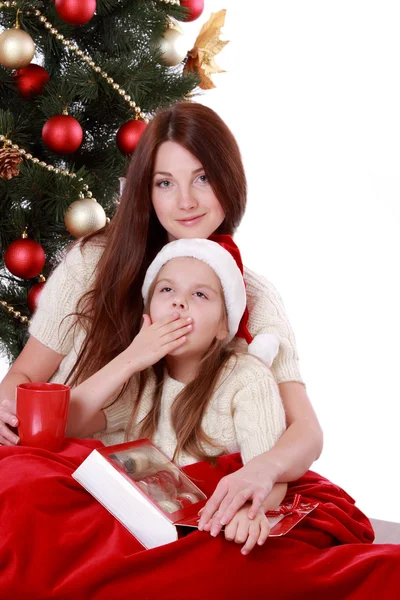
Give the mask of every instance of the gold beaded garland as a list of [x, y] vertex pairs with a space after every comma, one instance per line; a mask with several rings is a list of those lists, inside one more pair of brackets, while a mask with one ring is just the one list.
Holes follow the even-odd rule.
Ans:
[[[5, 301], [4, 300], [0, 300], [0, 305], [9, 313], [13, 315], [15, 319], [20, 320], [21, 323], [29, 323], [29, 320], [27, 316], [23, 315], [21, 315], [20, 311], [16, 311], [13, 306], [12, 306]], [[1, 9], [1, 4], [0, 7]]]
[[[4, 135], [0, 134], [0, 142], [3, 142], [3, 144], [10, 146], [14, 149], [19, 151], [19, 152], [25, 159], [29, 160], [35, 164], [47, 169], [49, 171], [53, 171], [58, 174], [59, 173], [65, 176], [69, 176], [71, 178], [75, 178], [77, 174], [71, 173], [65, 169], [56, 168], [52, 165], [48, 165], [45, 161], [41, 161], [37, 158], [32, 156], [32, 154], [27, 152], [25, 149], [21, 148], [16, 144], [12, 144], [12, 141]], [[87, 185], [86, 187], [87, 191], [88, 189]]]
[[[121, 96], [129, 104], [130, 108], [135, 108], [136, 104], [125, 90], [119, 87], [110, 76], [97, 65], [95, 63], [89, 55], [84, 55], [83, 51], [79, 49], [78, 45], [74, 41], [66, 40], [63, 34], [59, 33], [57, 29], [53, 25], [39, 9], [35, 9], [33, 12], [34, 16], [38, 17], [40, 22], [44, 24], [45, 28], [58, 40], [67, 48], [72, 51], [83, 60], [105, 79]], [[0, 2], [0, 7], [16, 7], [17, 3], [14, 1], [6, 0], [6, 2]], [[158, 0], [167, 4], [176, 5], [180, 4], [180, 0]], [[136, 111], [145, 122], [149, 122], [147, 118], [140, 115], [140, 113], [144, 114], [139, 106], [139, 111]], [[26, 14], [31, 14], [31, 11], [27, 10]]]
[[5, 2], [0, 2], [0, 8], [5, 7], [11, 7], [13, 8], [17, 6], [17, 3], [14, 1], [7, 1]]
[[[114, 80], [93, 61], [90, 56], [84, 54], [79, 48], [75, 41], [66, 40], [63, 35], [59, 33], [57, 29], [48, 21], [46, 16], [41, 14], [41, 11], [37, 9], [34, 13], [49, 31], [53, 35], [66, 47], [73, 52], [83, 60], [105, 79], [121, 96], [128, 103], [131, 108], [136, 107], [136, 104], [132, 104], [133, 100], [129, 94], [117, 84], [115, 84]], [[171, 3], [179, 5], [179, 0], [172, 0]], [[143, 112], [139, 106], [139, 114]], [[140, 117], [144, 120], [146, 117]]]
[[[66, 40], [63, 34], [59, 33], [57, 29], [53, 25], [39, 9], [34, 9], [33, 15], [39, 18], [39, 21], [44, 24], [45, 28], [58, 40], [67, 48], [73, 52], [83, 60], [105, 79], [112, 86], [114, 90], [118, 91], [125, 101], [129, 104], [130, 108], [135, 108], [136, 104], [125, 90], [119, 87], [110, 76], [97, 65], [95, 63], [89, 55], [84, 55], [83, 51], [79, 49], [78, 45], [74, 41]], [[6, 2], [0, 2], [0, 9], [2, 6], [15, 8], [18, 4], [14, 1], [6, 0]], [[158, 0], [166, 4], [180, 6], [180, 0]], [[148, 123], [149, 119], [143, 115], [145, 114], [139, 106], [139, 111], [135, 111], [140, 115], [141, 119]], [[29, 15], [33, 14], [29, 9], [25, 14]]]

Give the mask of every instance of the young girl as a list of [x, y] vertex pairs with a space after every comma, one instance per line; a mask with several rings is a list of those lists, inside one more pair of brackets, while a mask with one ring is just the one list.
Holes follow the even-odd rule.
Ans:
[[[195, 103], [180, 103], [159, 113], [146, 128], [132, 159], [120, 205], [109, 226], [74, 246], [47, 281], [31, 323], [29, 340], [0, 386], [0, 444], [10, 445], [18, 443], [17, 435], [7, 427], [17, 425], [15, 413], [15, 386], [25, 381], [47, 381], [66, 382], [73, 386], [95, 373], [128, 347], [140, 329], [143, 311], [141, 291], [145, 271], [160, 249], [169, 241], [182, 238], [207, 238], [215, 232], [233, 234], [242, 219], [246, 203], [246, 181], [237, 143], [226, 125], [211, 109]], [[284, 404], [288, 428], [273, 449], [251, 460], [238, 472], [223, 479], [202, 515], [202, 525], [219, 509], [220, 521], [227, 522], [246, 499], [253, 499], [252, 515], [256, 512], [276, 481], [294, 481], [304, 473], [322, 450], [322, 433], [301, 379], [294, 337], [279, 295], [270, 283], [245, 268], [245, 277], [249, 314], [250, 334], [271, 333], [279, 339], [279, 352], [271, 367]]]
[[[238, 354], [228, 345], [237, 333], [249, 339], [245, 319], [241, 322], [246, 306], [246, 295], [238, 249], [229, 235], [214, 236], [214, 240], [194, 239], [173, 241], [163, 248], [148, 269], [142, 290], [146, 311], [142, 328], [130, 345], [107, 365], [72, 390], [71, 403], [67, 435], [88, 437], [101, 431], [103, 441], [108, 444], [117, 444], [129, 439], [149, 437], [172, 459], [183, 465], [228, 453], [240, 451], [243, 463], [271, 449], [285, 430], [285, 417], [277, 385], [269, 369], [258, 359], [248, 354]], [[225, 530], [225, 538], [246, 543], [241, 551], [246, 554], [257, 544], [264, 544], [270, 527], [264, 513], [267, 508], [275, 508], [284, 497], [287, 486], [281, 483], [275, 485], [262, 509], [253, 520], [248, 519], [248, 507], [240, 509]], [[119, 389], [131, 380], [129, 394], [119, 395]], [[272, 341], [264, 338], [263, 343]]]

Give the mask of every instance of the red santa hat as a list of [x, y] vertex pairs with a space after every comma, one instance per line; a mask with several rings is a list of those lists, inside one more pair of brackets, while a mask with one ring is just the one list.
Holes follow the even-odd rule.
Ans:
[[212, 268], [220, 279], [223, 291], [228, 318], [228, 327], [229, 333], [225, 343], [230, 341], [236, 336], [245, 340], [249, 345], [249, 352], [264, 361], [270, 367], [279, 349], [279, 343], [275, 336], [267, 333], [258, 335], [253, 339], [247, 328], [248, 314], [245, 285], [243, 277], [243, 265], [239, 249], [230, 235], [215, 234], [208, 239], [181, 239], [171, 242], [162, 248], [147, 270], [142, 289], [142, 296], [146, 304], [151, 285], [161, 269], [165, 264], [174, 258], [185, 257], [195, 258], [204, 262]]

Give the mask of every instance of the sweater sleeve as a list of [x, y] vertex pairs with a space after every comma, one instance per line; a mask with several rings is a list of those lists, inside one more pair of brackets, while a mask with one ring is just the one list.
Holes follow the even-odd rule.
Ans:
[[93, 279], [98, 260], [100, 256], [97, 247], [86, 247], [82, 249], [80, 244], [76, 244], [68, 252], [49, 277], [39, 297], [38, 306], [32, 319], [29, 329], [29, 333], [43, 344], [56, 352], [65, 355], [69, 353], [73, 345], [73, 330], [71, 326], [77, 318], [70, 314], [76, 311], [78, 302], [81, 297], [88, 289]]
[[279, 341], [279, 351], [272, 365], [271, 369], [278, 383], [293, 381], [303, 383], [300, 372], [295, 337], [287, 316], [282, 300], [274, 286], [264, 278], [245, 268], [245, 278], [249, 315], [248, 328], [252, 336], [263, 333], [267, 333], [275, 335]]
[[106, 425], [105, 432], [110, 433], [122, 430], [124, 434], [131, 416], [134, 404], [134, 400], [136, 399], [138, 391], [138, 382], [137, 377], [133, 376], [130, 381], [127, 389], [121, 397], [117, 401], [113, 402], [103, 409], [106, 420]]
[[286, 429], [285, 415], [277, 384], [271, 371], [264, 364], [254, 364], [241, 375], [241, 380], [245, 379], [244, 384], [234, 396], [232, 405], [234, 425], [238, 444], [240, 449], [242, 460], [244, 464], [254, 457], [272, 448]]

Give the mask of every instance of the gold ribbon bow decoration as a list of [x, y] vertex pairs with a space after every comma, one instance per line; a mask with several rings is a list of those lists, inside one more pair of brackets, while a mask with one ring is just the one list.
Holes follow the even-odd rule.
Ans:
[[211, 79], [211, 74], [226, 72], [219, 68], [215, 61], [215, 56], [220, 53], [228, 42], [220, 40], [221, 30], [225, 23], [226, 8], [216, 13], [212, 13], [210, 18], [203, 26], [195, 42], [193, 49], [188, 52], [188, 57], [185, 65], [184, 72], [193, 71], [197, 71], [201, 79], [199, 87], [205, 90], [211, 89], [216, 87]]

